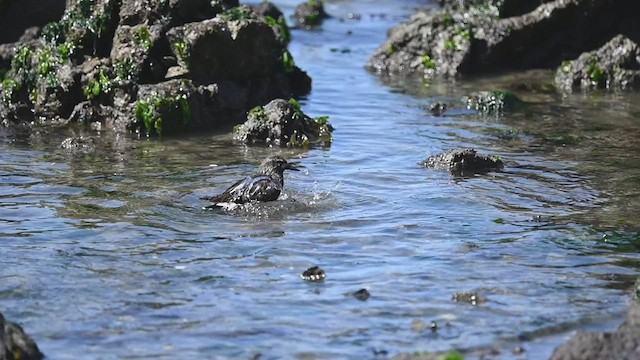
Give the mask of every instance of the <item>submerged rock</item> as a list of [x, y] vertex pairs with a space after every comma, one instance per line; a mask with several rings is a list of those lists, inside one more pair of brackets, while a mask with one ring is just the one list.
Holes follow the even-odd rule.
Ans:
[[447, 170], [454, 175], [460, 175], [462, 176], [474, 174], [481, 174], [493, 171], [501, 170], [504, 166], [503, 162], [499, 158], [490, 156], [478, 155], [474, 149], [468, 148], [462, 148], [460, 149], [452, 149], [438, 155], [431, 156], [422, 162], [421, 165], [430, 168], [443, 170]]
[[487, 299], [483, 296], [475, 292], [458, 292], [453, 295], [452, 298], [455, 302], [464, 302], [469, 303], [472, 305], [476, 305], [481, 304], [487, 301]]
[[[581, 53], [597, 47], [618, 33], [633, 33], [635, 37], [640, 37], [640, 31], [636, 25], [638, 19], [632, 15], [640, 11], [640, 3], [633, 0], [622, 0], [614, 2], [606, 0], [556, 0], [546, 2], [521, 15], [504, 18], [504, 16], [528, 10], [530, 6], [541, 3], [533, 0], [522, 2], [525, 6], [511, 13], [503, 13], [494, 6], [499, 1], [485, 2], [468, 2], [469, 6], [447, 8], [440, 10], [418, 12], [408, 21], [391, 30], [387, 41], [374, 53], [367, 66], [373, 71], [387, 75], [419, 73], [427, 77], [440, 76], [453, 76], [509, 69], [554, 68], [567, 58], [575, 58]], [[504, 1], [504, 5], [516, 2], [514, 1]]]
[[304, 271], [301, 275], [301, 277], [303, 280], [315, 282], [323, 281], [326, 277], [326, 275], [325, 271], [317, 266], [314, 266]]
[[517, 95], [513, 94], [515, 93], [500, 91], [480, 91], [464, 98], [464, 102], [466, 103], [467, 109], [474, 110], [482, 114], [488, 115], [491, 114], [500, 114], [506, 111], [512, 111], [521, 108], [524, 104]]
[[328, 121], [328, 117], [311, 118], [303, 113], [297, 100], [289, 101], [281, 99], [276, 99], [263, 106], [254, 107], [247, 115], [247, 121], [235, 129], [235, 139], [247, 144], [263, 143], [268, 145], [294, 147], [306, 146], [317, 143], [330, 144], [333, 128]]
[[610, 332], [579, 332], [564, 344], [556, 348], [550, 359], [551, 360], [572, 360], [595, 359], [640, 359], [640, 329], [640, 305], [636, 303], [631, 306], [623, 323], [616, 331]]
[[61, 145], [60, 145], [62, 149], [73, 151], [92, 151], [95, 147], [95, 138], [91, 137], [79, 136], [77, 137], [69, 137], [62, 141]]
[[431, 104], [430, 103], [429, 109], [430, 113], [434, 116], [439, 117], [439, 116], [443, 116], [444, 114], [447, 110], [448, 106], [446, 103], [440, 102], [436, 102]]
[[23, 329], [17, 324], [5, 319], [0, 312], [0, 360], [39, 360], [44, 358], [38, 347], [31, 337], [25, 333]]
[[295, 10], [293, 17], [297, 26], [304, 28], [309, 28], [320, 25], [324, 19], [330, 17], [325, 11], [323, 2], [320, 0], [307, 0], [307, 1], [298, 5]]
[[356, 298], [357, 300], [364, 301], [368, 300], [370, 297], [371, 296], [369, 291], [367, 289], [363, 288], [361, 289], [356, 291], [352, 293], [352, 296]]
[[622, 35], [618, 35], [597, 50], [584, 53], [574, 60], [563, 62], [556, 72], [555, 81], [558, 86], [566, 91], [570, 91], [574, 88], [590, 89], [597, 88], [637, 88], [640, 83], [640, 49], [637, 43]]

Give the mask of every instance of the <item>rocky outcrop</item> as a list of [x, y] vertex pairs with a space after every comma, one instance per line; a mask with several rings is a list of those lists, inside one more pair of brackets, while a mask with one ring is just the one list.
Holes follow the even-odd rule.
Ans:
[[443, 8], [455, 11], [466, 10], [471, 10], [475, 9], [489, 13], [492, 13], [502, 18], [517, 16], [533, 11], [534, 9], [544, 3], [550, 2], [554, 0], [438, 0], [438, 4]]
[[[381, 74], [419, 74], [429, 77], [501, 71], [507, 69], [556, 68], [563, 60], [575, 58], [581, 53], [598, 47], [617, 34], [627, 34], [631, 39], [640, 37], [640, 29], [636, 15], [640, 9], [640, 3], [632, 0], [609, 1], [605, 0], [553, 0], [545, 3], [522, 15], [503, 18], [501, 13], [485, 3], [464, 7], [419, 12], [408, 21], [391, 30], [387, 42], [376, 51], [368, 63], [368, 68]], [[540, 3], [532, 0], [520, 3], [529, 5]], [[524, 6], [520, 11], [528, 9]]]
[[0, 360], [39, 360], [44, 358], [44, 356], [40, 351], [35, 343], [30, 336], [26, 334], [22, 328], [17, 324], [5, 319], [0, 312]]
[[299, 97], [311, 91], [311, 79], [296, 65], [286, 46], [290, 38], [282, 13], [271, 4], [265, 3], [257, 7], [263, 12], [257, 12], [246, 6], [238, 6], [237, 0], [170, 0], [166, 1], [134, 0], [113, 1], [105, 0], [69, 0], [66, 10], [60, 21], [46, 25], [40, 38], [0, 47], [0, 63], [8, 71], [0, 89], [0, 114], [4, 125], [10, 127], [43, 124], [63, 126], [75, 122], [81, 122], [96, 130], [131, 131], [149, 134], [157, 134], [227, 127], [254, 106], [264, 104], [275, 98]]
[[320, 25], [324, 19], [328, 18], [329, 16], [325, 11], [323, 2], [320, 0], [307, 0], [306, 2], [302, 3], [297, 6], [293, 15], [293, 18], [297, 27], [304, 28], [308, 29]]
[[637, 43], [622, 35], [618, 35], [597, 50], [584, 53], [574, 60], [563, 62], [556, 72], [555, 81], [558, 86], [566, 91], [570, 91], [575, 88], [589, 89], [596, 88], [617, 88], [621, 89], [636, 88], [640, 85], [640, 49]]
[[578, 332], [568, 341], [555, 350], [550, 359], [553, 360], [572, 360], [595, 359], [640, 359], [640, 329], [640, 305], [636, 303], [631, 306], [623, 323], [615, 332]]
[[248, 112], [246, 122], [236, 128], [234, 138], [246, 144], [262, 144], [286, 147], [301, 147], [319, 143], [327, 145], [331, 143], [331, 135], [333, 128], [328, 122], [328, 117], [311, 118], [302, 112], [298, 103], [294, 100], [287, 101], [282, 99], [275, 99], [263, 107], [259, 106]]
[[421, 165], [431, 169], [447, 170], [452, 174], [458, 176], [464, 176], [476, 174], [483, 174], [488, 172], [501, 170], [504, 166], [503, 162], [499, 158], [485, 155], [478, 155], [475, 149], [464, 148], [462, 149], [453, 149], [437, 155], [431, 156], [422, 162]]

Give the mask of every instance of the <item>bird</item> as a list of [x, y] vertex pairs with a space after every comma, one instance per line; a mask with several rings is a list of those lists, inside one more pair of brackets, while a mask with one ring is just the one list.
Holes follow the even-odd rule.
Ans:
[[214, 196], [201, 198], [210, 201], [214, 204], [204, 207], [208, 209], [221, 206], [232, 203], [239, 204], [244, 204], [255, 201], [260, 202], [276, 201], [281, 194], [284, 184], [284, 171], [287, 170], [299, 171], [297, 163], [289, 162], [281, 156], [270, 156], [263, 160], [257, 173], [238, 181], [232, 185], [222, 193]]

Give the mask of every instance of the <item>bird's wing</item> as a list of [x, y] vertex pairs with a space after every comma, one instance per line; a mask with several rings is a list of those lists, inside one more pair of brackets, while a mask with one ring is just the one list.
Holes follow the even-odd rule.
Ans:
[[246, 193], [247, 200], [264, 201], [276, 201], [280, 194], [282, 189], [280, 185], [274, 180], [267, 176], [258, 176], [260, 177], [253, 178], [251, 184], [246, 188]]
[[238, 181], [232, 185], [226, 190], [222, 193], [205, 199], [215, 203], [241, 202], [244, 193], [249, 187], [251, 185], [252, 179], [251, 177], [245, 177], [247, 178]]

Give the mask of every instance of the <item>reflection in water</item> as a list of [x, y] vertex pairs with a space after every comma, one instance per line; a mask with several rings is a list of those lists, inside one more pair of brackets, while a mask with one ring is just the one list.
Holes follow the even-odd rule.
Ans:
[[[2, 143], [0, 158], [0, 306], [7, 317], [19, 320], [50, 358], [245, 358], [261, 354], [268, 358], [371, 358], [375, 353], [459, 348], [479, 356], [494, 348], [506, 359], [515, 345], [523, 345], [529, 358], [546, 358], [569, 331], [585, 327], [616, 326], [605, 321], [622, 318], [630, 285], [638, 274], [637, 169], [637, 95], [606, 94], [559, 96], [540, 83], [551, 79], [548, 73], [534, 73], [515, 88], [530, 105], [525, 111], [484, 118], [464, 109], [458, 99], [472, 90], [506, 88], [515, 80], [505, 77], [416, 86], [408, 82], [387, 87], [360, 67], [392, 24], [409, 10], [373, 0], [366, 2], [337, 2], [326, 5], [334, 15], [319, 32], [295, 32], [291, 50], [297, 62], [314, 77], [314, 91], [303, 103], [304, 111], [314, 116], [329, 115], [336, 130], [331, 148], [298, 150], [241, 146], [225, 134], [144, 140], [104, 137], [97, 140], [95, 150], [73, 154], [57, 148], [64, 135]], [[289, 159], [299, 159], [305, 170], [287, 175], [287, 188], [279, 202], [205, 212], [201, 197], [224, 189], [231, 181], [254, 172], [262, 158], [277, 153]], [[507, 164], [505, 171], [461, 179], [416, 165], [427, 156], [457, 146], [471, 146], [501, 157]], [[304, 283], [299, 274], [317, 264], [328, 274], [323, 283]], [[436, 100], [453, 104], [443, 117], [433, 117], [425, 108]], [[477, 293], [487, 301], [476, 305], [452, 301], [453, 294]], [[350, 295], [364, 287], [371, 295], [365, 302]], [[339, 20], [349, 12], [363, 13], [362, 21]], [[286, 0], [282, 8], [291, 13], [295, 4]], [[335, 52], [331, 48], [349, 48], [350, 52]], [[437, 323], [437, 331], [423, 324]]]

